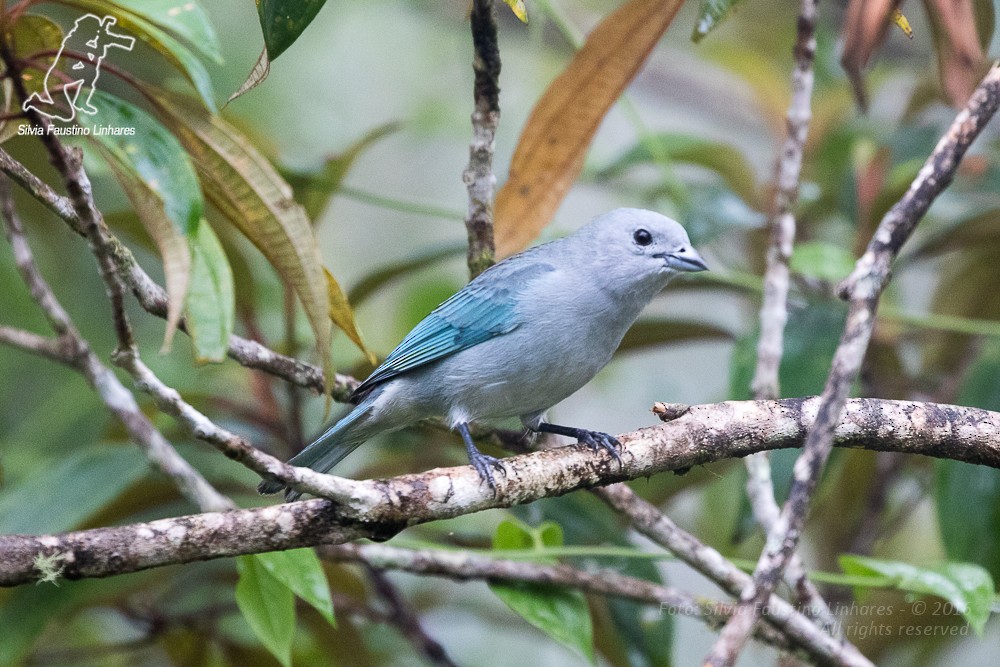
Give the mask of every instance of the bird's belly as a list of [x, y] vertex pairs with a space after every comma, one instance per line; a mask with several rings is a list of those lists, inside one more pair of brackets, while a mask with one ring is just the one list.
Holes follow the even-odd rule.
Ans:
[[536, 341], [516, 336], [505, 336], [488, 341], [476, 346], [474, 355], [468, 350], [429, 365], [426, 373], [434, 378], [442, 411], [454, 421], [515, 417], [544, 411], [574, 393], [591, 379], [607, 362], [611, 354], [592, 350], [587, 355], [569, 354], [555, 346], [545, 349]]

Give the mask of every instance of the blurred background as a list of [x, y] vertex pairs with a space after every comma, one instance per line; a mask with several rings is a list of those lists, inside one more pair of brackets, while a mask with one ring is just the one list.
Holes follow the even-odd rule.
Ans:
[[[740, 4], [724, 23], [698, 43], [691, 41], [699, 4], [686, 3], [640, 74], [600, 126], [579, 180], [542, 236], [555, 239], [615, 206], [649, 207], [680, 220], [713, 270], [708, 276], [674, 282], [652, 305], [615, 359], [591, 384], [552, 410], [552, 421], [619, 433], [654, 424], [653, 401], [699, 403], [750, 398], [767, 218], [789, 96], [797, 3], [757, 0]], [[346, 0], [327, 4], [261, 84], [221, 111], [296, 184], [385, 124], [394, 126], [365, 146], [315, 220], [324, 263], [347, 290], [368, 347], [382, 357], [430, 310], [465, 283], [465, 184], [472, 103], [471, 43], [465, 1]], [[820, 392], [846, 312], [831, 287], [848, 272], [883, 214], [905, 190], [955, 113], [938, 95], [938, 51], [923, 4], [905, 5], [914, 38], [893, 27], [867, 74], [870, 108], [860, 113], [837, 50], [845, 3], [821, 3], [812, 123], [804, 161], [782, 395], [803, 396]], [[953, 402], [1000, 410], [1000, 172], [994, 123], [974, 145], [952, 187], [932, 208], [895, 270], [856, 395]], [[40, 533], [135, 522], [197, 511], [146, 463], [77, 373], [4, 347], [0, 351], [0, 533]], [[235, 566], [226, 559], [94, 581], [0, 591], [0, 664], [121, 665], [277, 664], [249, 631], [234, 602]], [[1000, 476], [988, 468], [862, 451], [837, 451], [831, 461], [812, 510], [802, 553], [809, 567], [837, 574], [839, 554], [852, 553], [930, 566], [949, 560], [975, 563], [1000, 576]], [[183, 336], [169, 354], [157, 355], [164, 324], [129, 304], [147, 363], [200, 410], [282, 458], [322, 429], [324, 400], [234, 364], [197, 365]], [[481, 584], [391, 574], [431, 634], [459, 664], [584, 664], [588, 660], [523, 621]], [[529, 1], [526, 26], [499, 5], [502, 95], [495, 169], [501, 184], [531, 107], [571, 58], [580, 40], [612, 7], [596, 0]], [[755, 560], [764, 542], [745, 501], [743, 463], [732, 461], [631, 484], [692, 533], [732, 558]], [[1000, 634], [994, 621], [978, 639], [956, 613], [915, 613], [913, 599], [892, 590], [866, 590], [863, 600], [895, 609], [887, 619], [844, 613], [845, 628], [887, 623], [888, 633], [846, 633], [878, 665], [986, 664]], [[337, 630], [301, 605], [294, 664], [423, 664], [399, 632], [351, 610], [378, 602], [362, 569], [327, 563], [338, 619]], [[704, 654], [715, 636], [701, 624], [629, 603], [591, 598], [598, 664], [688, 665]], [[114, 344], [103, 287], [79, 238], [27, 197], [18, 197], [41, 267], [94, 349], [106, 359]], [[568, 545], [630, 544], [651, 549], [590, 495], [575, 495], [407, 530], [399, 538], [487, 548], [496, 525], [511, 514], [533, 526], [550, 519], [561, 524]], [[304, 315], [289, 338], [284, 290], [277, 275], [246, 241], [222, 234], [236, 279], [238, 332], [315, 362]], [[465, 462], [464, 450], [450, 434], [419, 428], [370, 443], [345, 460], [336, 473], [353, 477], [387, 476]], [[224, 64], [206, 62], [219, 104], [242, 83], [262, 48], [255, 5], [243, 0], [201, 0], [221, 43]], [[254, 475], [191, 439], [149, 404], [147, 414], [218, 488], [245, 506], [275, 502], [254, 494]], [[148, 272], [162, 281], [160, 263], [109, 170], [88, 160], [99, 204]], [[44, 324], [4, 249], [0, 254], [3, 323], [43, 331]], [[715, 595], [712, 585], [681, 564], [592, 558], [583, 560]], [[182, 91], [187, 85], [141, 44], [134, 53], [113, 56], [122, 66]], [[336, 334], [333, 351], [338, 371], [362, 378], [372, 369], [343, 334]], [[31, 138], [14, 137], [4, 147], [51, 183], [53, 172]], [[795, 451], [773, 456], [780, 502], [784, 496]], [[852, 588], [827, 584], [831, 601], [850, 606]], [[957, 628], [930, 638], [906, 636], [905, 627]], [[773, 661], [774, 653], [755, 645], [739, 664]], [[38, 9], [66, 23], [74, 12], [44, 4]], [[667, 148], [656, 157], [647, 149], [651, 141]]]

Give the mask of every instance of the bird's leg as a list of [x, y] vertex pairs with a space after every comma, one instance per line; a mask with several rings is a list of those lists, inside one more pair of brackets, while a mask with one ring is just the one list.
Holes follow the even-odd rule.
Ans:
[[468, 424], [464, 422], [460, 422], [455, 426], [462, 438], [466, 448], [471, 465], [475, 468], [481, 479], [487, 483], [491, 489], [495, 491], [496, 487], [492, 472], [490, 468], [494, 468], [506, 476], [506, 471], [501, 460], [491, 456], [481, 453], [475, 445], [469, 431]]
[[605, 450], [621, 466], [622, 462], [619, 450], [622, 444], [613, 436], [606, 433], [542, 422], [535, 430], [542, 432], [551, 433], [576, 438], [579, 444], [585, 445], [594, 451]]

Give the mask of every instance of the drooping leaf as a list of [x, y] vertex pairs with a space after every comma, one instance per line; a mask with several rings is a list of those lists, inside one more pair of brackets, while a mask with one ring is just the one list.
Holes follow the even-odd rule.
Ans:
[[710, 32], [723, 22], [743, 0], [700, 0], [698, 15], [692, 34], [692, 39], [695, 43], [699, 42]]
[[325, 3], [325, 0], [257, 0], [258, 14], [268, 57], [272, 61], [290, 47], [315, 17]]
[[322, 168], [316, 172], [284, 171], [283, 175], [295, 191], [296, 198], [304, 207], [308, 216], [315, 222], [326, 207], [331, 197], [337, 193], [344, 178], [356, 160], [363, 152], [381, 139], [397, 131], [401, 125], [397, 123], [386, 123], [367, 132], [342, 152], [327, 158]]
[[265, 48], [261, 53], [247, 77], [241, 85], [231, 94], [227, 100], [227, 105], [241, 96], [259, 85], [269, 76], [270, 70], [270, 61]]
[[[947, 460], [938, 460], [935, 465], [936, 475], [935, 492], [938, 524], [947, 555], [950, 560], [975, 563], [986, 568], [994, 578], [1000, 578], [1000, 471], [987, 467]], [[993, 340], [986, 344], [963, 386], [957, 400], [958, 404], [1000, 411], [1000, 342]]]
[[366, 346], [357, 327], [352, 308], [339, 284], [330, 272], [324, 268], [324, 272], [327, 282], [329, 305], [329, 316], [332, 322], [345, 333], [348, 337], [366, 356], [371, 365], [377, 365], [377, 358]]
[[[61, 27], [47, 17], [25, 13], [11, 26], [6, 26], [6, 42], [11, 45], [18, 57], [25, 58], [41, 53], [56, 51], [60, 48], [64, 37]], [[55, 57], [50, 55], [35, 57], [30, 68], [26, 69], [21, 77], [28, 95], [45, 90], [45, 76]], [[27, 122], [22, 118], [0, 120], [0, 144], [16, 135], [19, 126]], [[4, 78], [2, 85], [3, 103], [3, 114], [11, 113], [14, 102], [13, 86], [10, 80]], [[4, 65], [0, 62], [0, 72], [4, 69]]]
[[897, 8], [894, 10], [892, 20], [909, 39], [913, 39], [914, 34], [911, 26], [905, 15]]
[[257, 555], [240, 556], [236, 559], [239, 578], [235, 592], [237, 606], [255, 635], [273, 656], [285, 667], [291, 667], [291, 654], [295, 628], [295, 617], [294, 596], [292, 590], [272, 574]]
[[235, 321], [235, 298], [233, 273], [221, 242], [206, 221], [202, 220], [196, 233], [189, 238], [191, 257], [190, 283], [185, 304], [185, 321], [194, 347], [196, 359], [200, 362], [222, 362], [225, 358]]
[[172, 33], [207, 57], [220, 64], [224, 62], [218, 37], [208, 15], [197, 0], [112, 0], [121, 10], [141, 17]]
[[654, 346], [710, 339], [733, 339], [733, 334], [729, 331], [709, 323], [689, 320], [676, 320], [664, 318], [642, 318], [628, 330], [618, 349], [622, 351]]
[[262, 553], [255, 556], [258, 564], [300, 598], [316, 609], [332, 626], [336, 627], [333, 604], [328, 583], [320, 561], [313, 550], [309, 548]]
[[582, 48], [556, 80], [552, 82], [532, 111], [522, 133], [511, 162], [508, 180], [498, 192], [495, 204], [495, 231], [498, 258], [508, 256], [524, 248], [549, 221], [568, 191], [583, 165], [586, 151], [594, 134], [608, 110], [641, 67], [680, 7], [680, 0], [630, 0], [608, 16], [591, 32]]
[[[60, 463], [41, 469], [16, 485], [6, 489], [0, 497], [0, 534], [49, 534], [71, 530], [102, 509], [128, 487], [138, 481], [148, 470], [148, 462], [137, 447], [92, 446], [78, 449], [69, 449]], [[30, 504], [31, 511], [26, 511], [26, 503]]]
[[881, 45], [892, 22], [894, 11], [901, 0], [850, 0], [841, 27], [841, 39], [843, 43], [841, 58], [841, 64], [853, 86], [857, 104], [863, 110], [867, 110], [868, 98], [864, 78], [862, 72], [875, 52]]
[[[491, 591], [515, 612], [557, 641], [579, 652], [593, 662], [594, 658], [592, 621], [586, 599], [581, 591], [551, 585], [516, 583], [493, 583], [489, 584]], [[498, 525], [493, 542], [493, 549], [516, 549], [562, 545], [562, 532], [557, 523], [548, 522], [533, 530], [514, 520], [506, 519]]]
[[[136, 211], [144, 227], [156, 243], [163, 261], [168, 298], [168, 313], [164, 347], [168, 349], [180, 318], [189, 282], [191, 259], [188, 238], [196, 234], [203, 211], [203, 201], [195, 170], [178, 140], [149, 114], [117, 97], [94, 90], [91, 99], [99, 111], [96, 115], [79, 114], [79, 123], [91, 130], [90, 137], [99, 145]], [[132, 129], [134, 134], [108, 134], [107, 129]]]
[[966, 563], [948, 562], [932, 568], [920, 567], [897, 561], [890, 561], [851, 555], [841, 555], [838, 561], [846, 574], [877, 575], [891, 578], [894, 586], [900, 590], [913, 593], [934, 595], [948, 600], [965, 618], [977, 635], [981, 636], [995, 597], [993, 580], [988, 572], [979, 566]]
[[214, 111], [216, 107], [211, 81], [207, 71], [201, 61], [190, 49], [169, 33], [141, 15], [125, 10], [109, 0], [63, 0], [64, 3], [101, 16], [108, 15], [116, 16], [120, 29], [137, 37], [163, 56], [186, 77], [195, 89], [206, 106]]
[[984, 72], [985, 56], [979, 36], [973, 0], [923, 0], [934, 36], [938, 59], [939, 76], [946, 99], [953, 107], [960, 108], [965, 104], [978, 84]]
[[633, 166], [655, 161], [656, 157], [650, 153], [648, 141], [656, 142], [661, 150], [673, 162], [687, 163], [706, 168], [716, 173], [725, 181], [726, 185], [748, 205], [759, 209], [762, 205], [757, 191], [756, 176], [754, 168], [738, 149], [728, 144], [686, 134], [674, 133], [663, 133], [652, 136], [629, 149], [597, 175], [601, 178], [607, 178], [615, 176]]
[[220, 118], [195, 105], [157, 94], [157, 109], [164, 121], [174, 132], [193, 159], [210, 202], [260, 250], [284, 280], [292, 287], [302, 303], [316, 340], [316, 345], [327, 380], [333, 377], [330, 344], [331, 328], [326, 280], [312, 227], [302, 207], [293, 200], [291, 188], [254, 146], [233, 127]]
[[993, 208], [960, 220], [936, 233], [918, 238], [906, 258], [919, 258], [934, 257], [957, 250], [972, 249], [986, 245], [1000, 245], [1000, 209]]

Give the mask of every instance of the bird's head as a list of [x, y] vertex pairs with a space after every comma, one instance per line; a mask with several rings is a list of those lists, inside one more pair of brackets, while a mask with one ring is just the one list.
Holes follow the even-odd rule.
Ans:
[[592, 237], [588, 242], [596, 258], [600, 258], [601, 269], [609, 273], [609, 278], [628, 277], [630, 281], [647, 279], [665, 282], [679, 273], [703, 271], [709, 269], [701, 257], [692, 246], [685, 230], [679, 223], [656, 212], [641, 209], [621, 208], [599, 216], [580, 231], [582, 235]]

